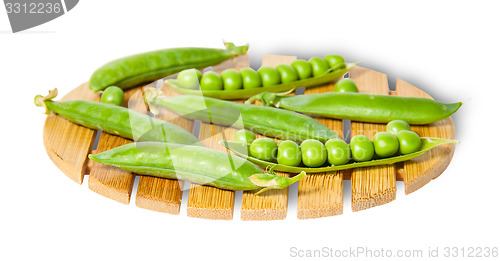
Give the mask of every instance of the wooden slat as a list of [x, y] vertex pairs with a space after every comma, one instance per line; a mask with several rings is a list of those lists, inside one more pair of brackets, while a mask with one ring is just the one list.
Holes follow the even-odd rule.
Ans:
[[[402, 176], [405, 183], [405, 193], [408, 194], [414, 192], [428, 183], [433, 179], [439, 176], [446, 168], [449, 164], [454, 153], [455, 144], [445, 144], [437, 147], [416, 158], [403, 163], [403, 168], [398, 171]], [[452, 119], [448, 118], [428, 125], [416, 125], [412, 126], [412, 130], [416, 132], [422, 137], [433, 137], [451, 139], [455, 139], [455, 131]], [[433, 98], [421, 90], [413, 86], [402, 80], [397, 80], [396, 92], [392, 93], [395, 95], [404, 96]]]
[[[61, 171], [67, 175], [71, 179], [79, 184], [83, 182], [84, 175], [87, 170], [87, 164], [88, 160], [87, 156], [91, 149], [96, 135], [96, 131], [72, 123], [61, 116], [52, 113], [47, 116], [44, 126], [43, 135], [45, 148], [49, 157]], [[61, 101], [75, 99], [82, 99], [95, 101], [99, 100], [99, 96], [88, 89], [88, 84], [83, 84], [73, 90], [61, 99]]]
[[338, 171], [336, 172], [321, 174], [323, 173], [312, 174], [301, 180], [299, 184], [298, 205], [297, 218], [303, 219], [317, 218], [343, 214], [343, 179], [342, 172]]
[[[181, 202], [183, 193], [182, 190], [184, 182], [180, 180], [174, 180], [158, 178], [155, 177], [141, 176], [139, 182], [136, 197], [136, 204], [138, 207], [166, 213], [178, 215], [180, 211]], [[155, 117], [175, 124], [191, 132], [193, 129], [193, 121], [185, 119], [178, 115], [170, 111], [160, 107], [160, 115]], [[166, 82], [162, 87], [162, 90], [165, 96], [170, 97], [178, 95]]]
[[[187, 211], [187, 215], [191, 217], [210, 219], [214, 219], [231, 220], [233, 217], [235, 195], [234, 191], [225, 190], [207, 186], [201, 186], [197, 184], [191, 184], [188, 200]], [[199, 139], [203, 145], [211, 148], [221, 150], [227, 152], [227, 150], [221, 145], [218, 142], [223, 139], [225, 135], [229, 135], [225, 137], [233, 137], [236, 129], [229, 128], [203, 123], [202, 122], [200, 128]], [[226, 61], [219, 65], [212, 67], [212, 70], [219, 73], [227, 68], [235, 68], [237, 69], [249, 66], [249, 55], [241, 55], [233, 59]]]
[[[191, 184], [189, 195], [187, 212], [188, 216], [193, 217], [209, 219], [216, 219], [229, 220], [233, 218], [234, 198], [235, 194], [234, 191], [226, 190], [208, 186], [201, 186], [197, 184]], [[226, 151], [226, 149], [217, 142], [226, 138], [223, 137], [232, 133], [232, 129], [216, 125], [205, 124], [201, 124], [199, 138], [203, 145], [210, 148]]]
[[[277, 190], [270, 190], [258, 195], [255, 195], [255, 191], [249, 191], [243, 192], [243, 195], [241, 211], [241, 220], [278, 220], [286, 218], [288, 202], [288, 196], [289, 188], [285, 189]], [[264, 55], [262, 61], [262, 66], [269, 66], [274, 67], [280, 64], [289, 64], [297, 59], [295, 56], [286, 56]], [[290, 176], [288, 173], [276, 172], [277, 175], [284, 176]]]
[[[297, 216], [300, 219], [304, 219], [317, 218], [343, 214], [343, 176], [345, 171], [336, 171], [329, 173], [319, 173], [309, 175], [299, 181], [298, 205]], [[342, 120], [336, 120], [324, 118], [315, 118], [320, 122], [336, 132], [340, 138], [343, 138], [343, 125]], [[335, 83], [330, 83], [328, 84], [312, 88], [305, 89], [304, 94], [320, 93], [333, 91]]]
[[[94, 163], [90, 172], [88, 184], [90, 189], [99, 194], [125, 204], [129, 204], [135, 176], [133, 173], [127, 172], [118, 168], [107, 165], [96, 163]], [[133, 142], [133, 141], [113, 135], [102, 133], [97, 148], [96, 153], [98, 153], [123, 145]], [[142, 88], [136, 88], [125, 92], [125, 102], [129, 108], [145, 113], [146, 112], [146, 108], [142, 100]]]
[[[351, 206], [353, 211], [358, 211], [388, 203], [396, 198], [396, 169], [395, 165], [388, 165], [386, 166], [381, 166], [361, 168], [357, 168], [352, 171], [351, 181], [352, 191], [352, 204]], [[357, 84], [360, 92], [364, 92], [376, 94], [389, 94], [388, 82], [385, 74], [357, 66], [350, 71], [350, 76]], [[351, 137], [358, 135], [364, 135], [372, 138], [375, 133], [386, 130], [385, 124], [375, 124], [355, 122], [351, 123]]]
[[[133, 185], [134, 178], [134, 174], [112, 166], [94, 162], [91, 171], [90, 171], [88, 184], [90, 189], [95, 192], [106, 197], [117, 201], [121, 203], [127, 204], [129, 203]], [[102, 133], [99, 142], [96, 153], [100, 153], [119, 146], [133, 142], [133, 141], [105, 133]]]

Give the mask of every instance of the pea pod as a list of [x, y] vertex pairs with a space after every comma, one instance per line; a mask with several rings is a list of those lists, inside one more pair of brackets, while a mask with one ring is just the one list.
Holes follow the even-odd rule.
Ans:
[[150, 88], [146, 88], [144, 97], [150, 109], [153, 113], [157, 112], [156, 106], [161, 106], [175, 112], [188, 119], [195, 120], [199, 120], [216, 124], [238, 128], [244, 128], [263, 135], [283, 139], [290, 139], [296, 141], [301, 141], [307, 139], [316, 139], [325, 142], [331, 138], [336, 138], [339, 136], [332, 130], [309, 116], [289, 111], [269, 107], [243, 104], [206, 97], [193, 95], [182, 95], [169, 98], [162, 96], [160, 89]]
[[248, 98], [263, 92], [282, 92], [303, 87], [311, 87], [331, 82], [341, 77], [349, 71], [356, 63], [349, 63], [344, 66], [339, 66], [332, 68], [324, 74], [319, 76], [281, 84], [265, 87], [248, 89], [228, 90], [196, 90], [184, 88], [178, 84], [177, 80], [173, 79], [166, 80], [174, 89], [183, 94], [200, 95], [207, 97], [229, 100], [242, 99]]
[[133, 55], [112, 61], [102, 66], [93, 73], [89, 81], [89, 88], [95, 92], [102, 90], [111, 85], [117, 86], [123, 89], [134, 87], [142, 83], [152, 82], [159, 79], [186, 69], [195, 68], [200, 68], [218, 64], [233, 57], [246, 53], [248, 49], [248, 45], [242, 46], [236, 46], [232, 43], [224, 43], [227, 49], [195, 48], [176, 48], [160, 50]]
[[295, 96], [286, 96], [279, 94], [266, 92], [257, 95], [247, 100], [247, 104], [257, 100], [261, 101], [264, 105], [276, 107], [298, 112], [322, 116], [330, 118], [351, 120], [364, 122], [379, 123], [385, 123], [395, 120], [402, 120], [412, 124], [426, 124], [435, 122], [446, 118], [450, 116], [458, 110], [462, 104], [461, 102], [449, 104], [444, 104], [431, 99], [425, 98], [407, 97], [387, 95], [376, 95], [364, 93], [346, 93], [332, 92], [317, 94], [311, 94]]
[[102, 130], [107, 133], [117, 135], [129, 139], [149, 141], [159, 141], [202, 146], [196, 137], [184, 129], [174, 124], [119, 106], [104, 103], [85, 100], [71, 100], [60, 102], [51, 100], [57, 96], [57, 89], [53, 89], [46, 98], [40, 95], [35, 97], [35, 104], [46, 108], [47, 115], [51, 111], [60, 115], [72, 122], [92, 129]]
[[138, 174], [171, 179], [179, 179], [229, 190], [248, 190], [261, 189], [257, 194], [270, 189], [281, 189], [286, 187], [306, 176], [305, 171], [291, 178], [276, 175], [271, 169], [268, 174], [253, 163], [236, 156], [220, 151], [202, 147], [156, 142], [139, 142], [125, 145], [94, 155], [89, 155], [90, 160], [117, 167]]
[[276, 171], [295, 173], [303, 172], [304, 171], [309, 174], [335, 171], [363, 167], [392, 164], [412, 159], [419, 156], [433, 148], [442, 144], [453, 143], [455, 144], [459, 142], [455, 140], [421, 137], [422, 145], [418, 151], [408, 154], [387, 158], [377, 159], [361, 162], [353, 162], [342, 165], [322, 167], [313, 168], [288, 166], [262, 160], [249, 156], [247, 144], [239, 142], [227, 141], [221, 141], [220, 143], [225, 147], [236, 154], [264, 168], [271, 168]]

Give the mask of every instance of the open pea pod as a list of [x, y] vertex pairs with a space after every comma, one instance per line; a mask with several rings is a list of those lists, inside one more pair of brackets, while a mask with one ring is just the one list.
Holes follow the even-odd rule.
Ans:
[[343, 165], [320, 167], [315, 168], [307, 167], [294, 167], [261, 160], [250, 156], [248, 152], [248, 145], [244, 143], [231, 141], [220, 141], [220, 144], [236, 154], [250, 161], [263, 168], [271, 168], [275, 171], [294, 173], [298, 173], [305, 171], [307, 174], [328, 172], [363, 167], [392, 164], [412, 159], [417, 157], [437, 146], [442, 144], [453, 143], [460, 143], [456, 140], [442, 139], [437, 138], [421, 137], [422, 144], [420, 150], [416, 152], [409, 154], [392, 157], [388, 158], [376, 159], [370, 161], [360, 162], [354, 162]]
[[327, 83], [335, 80], [341, 77], [354, 67], [356, 63], [345, 63], [346, 67], [336, 68], [332, 68], [324, 74], [319, 76], [300, 80], [288, 83], [272, 86], [249, 89], [227, 90], [204, 90], [206, 91], [183, 88], [179, 85], [176, 79], [167, 79], [167, 83], [180, 93], [194, 95], [201, 95], [208, 97], [228, 100], [243, 99], [248, 98], [263, 92], [271, 92], [275, 93], [287, 91], [303, 87], [311, 87]]

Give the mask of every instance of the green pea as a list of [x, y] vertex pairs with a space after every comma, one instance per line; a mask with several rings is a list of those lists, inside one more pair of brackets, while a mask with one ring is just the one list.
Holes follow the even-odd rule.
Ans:
[[280, 164], [288, 166], [299, 166], [301, 162], [301, 150], [299, 146], [294, 142], [290, 140], [286, 140], [279, 143], [278, 148], [277, 160], [278, 164]]
[[251, 143], [250, 148], [250, 154], [251, 156], [262, 160], [269, 161], [275, 161], [277, 156], [277, 145], [275, 141], [269, 138], [258, 138]]
[[333, 68], [342, 64], [345, 64], [345, 61], [343, 57], [338, 55], [328, 55], [324, 57], [325, 62], [326, 61], [330, 68]]
[[394, 120], [390, 122], [389, 121], [386, 128], [388, 133], [389, 132], [395, 134], [397, 134], [399, 131], [406, 130], [410, 131], [411, 129], [410, 125], [405, 121], [401, 120]]
[[393, 155], [398, 151], [399, 147], [399, 143], [398, 139], [394, 134], [387, 132], [377, 132], [373, 137], [373, 143], [375, 151], [376, 154], [381, 157], [389, 157]]
[[237, 70], [233, 69], [225, 69], [221, 74], [221, 76], [225, 90], [234, 90], [241, 89], [243, 85], [242, 84], [242, 79], [240, 74]]
[[334, 92], [359, 92], [356, 83], [351, 79], [341, 79], [336, 83], [334, 88]]
[[249, 144], [251, 144], [256, 138], [255, 134], [254, 133], [250, 131], [245, 129], [241, 129], [235, 133], [235, 141], [242, 142]]
[[292, 67], [296, 70], [298, 75], [300, 79], [306, 79], [312, 77], [312, 67], [310, 63], [304, 60], [297, 60], [291, 63]]
[[101, 96], [101, 102], [120, 106], [123, 104], [124, 98], [124, 93], [122, 89], [118, 87], [114, 86], [108, 86], [103, 92]]
[[420, 150], [421, 144], [421, 140], [418, 134], [412, 131], [406, 130], [400, 130], [396, 135], [399, 141], [399, 152], [404, 155], [405, 154], [409, 154], [417, 151]]
[[199, 87], [199, 83], [202, 76], [201, 71], [200, 71], [196, 69], [189, 69], [179, 72], [179, 73], [177, 77], [177, 81], [179, 85], [185, 88], [190, 89], [196, 89]]
[[210, 71], [205, 73], [204, 73], [200, 81], [200, 89], [203, 90], [222, 90], [223, 88], [223, 83], [221, 78], [216, 72]]
[[364, 161], [368, 161], [372, 159], [374, 155], [374, 147], [372, 141], [367, 137], [363, 135], [356, 135], [350, 140], [351, 153], [354, 160], [359, 162]]
[[329, 139], [325, 144], [328, 156], [327, 157], [330, 164], [335, 166], [336, 165], [342, 165], [348, 163], [350, 159], [351, 155], [350, 147], [349, 146], [346, 142], [341, 139]]
[[325, 146], [320, 141], [312, 139], [307, 139], [301, 143], [300, 147], [302, 152], [302, 161], [306, 167], [317, 167], [321, 166], [326, 162], [327, 158], [327, 152]]
[[240, 72], [243, 83], [243, 88], [246, 89], [250, 89], [255, 88], [262, 87], [262, 81], [260, 76], [259, 73], [254, 70], [250, 68], [244, 68], [240, 70]]
[[281, 81], [283, 83], [287, 83], [296, 81], [300, 78], [299, 77], [296, 70], [290, 65], [283, 64], [279, 64], [281, 65], [276, 66], [276, 68], [280, 75]]
[[329, 67], [325, 60], [322, 59], [318, 57], [313, 57], [309, 59], [309, 63], [311, 64], [312, 68], [313, 75], [314, 77], [319, 76], [326, 73], [329, 69]]
[[264, 66], [260, 68], [259, 67], [258, 72], [261, 78], [263, 86], [265, 87], [272, 86], [280, 84], [281, 80], [278, 71], [274, 68], [266, 66]]

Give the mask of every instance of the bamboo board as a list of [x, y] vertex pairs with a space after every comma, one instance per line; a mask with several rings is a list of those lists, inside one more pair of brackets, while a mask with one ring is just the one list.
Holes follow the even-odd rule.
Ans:
[[[404, 181], [406, 194], [412, 193], [440, 175], [450, 163], [454, 150], [454, 143], [435, 148], [415, 159], [399, 164], [309, 175], [298, 183], [298, 194], [289, 194], [289, 190], [272, 190], [257, 196], [252, 192], [242, 193], [240, 216], [242, 220], [273, 220], [286, 218], [288, 210], [288, 200], [297, 201], [297, 219], [307, 219], [343, 214], [343, 180], [351, 180], [352, 211], [358, 211], [388, 203], [396, 198], [396, 181]], [[104, 133], [98, 137], [97, 132], [72, 123], [52, 113], [47, 118], [43, 129], [44, 145], [49, 157], [60, 170], [80, 185], [87, 174], [90, 189], [104, 196], [125, 204], [129, 204], [136, 175], [112, 167], [88, 161], [88, 153], [98, 153], [132, 141]], [[179, 215], [185, 182], [144, 176], [140, 176], [136, 197], [136, 206], [155, 211]], [[196, 218], [229, 220], [233, 218], [236, 192], [195, 184], [190, 184], [187, 205], [187, 215]], [[348, 75], [358, 84], [360, 91], [379, 94], [424, 97], [431, 97], [417, 88], [399, 79], [395, 91], [389, 92], [386, 75], [366, 68], [355, 66]], [[198, 133], [194, 133], [205, 146], [225, 151], [228, 151], [217, 142], [223, 139], [232, 140], [237, 129], [202, 123]], [[433, 124], [412, 127], [419, 135], [443, 138], [455, 138], [455, 131], [451, 117]], [[137, 88], [126, 92], [125, 106], [147, 114], [147, 109], [142, 100], [142, 88]], [[362, 134], [371, 137], [378, 131], [385, 129], [385, 125], [351, 122], [351, 136]], [[176, 124], [191, 132], [195, 132], [195, 123], [164, 109], [158, 117]], [[89, 90], [87, 84], [82, 84], [61, 99], [84, 99], [98, 101], [100, 97]], [[249, 55], [243, 55], [213, 67], [212, 70], [219, 72], [227, 68], [240, 69], [249, 65]], [[281, 56], [263, 56], [263, 65], [274, 66], [281, 63], [291, 63], [297, 57]], [[344, 126], [343, 121], [321, 118], [315, 118], [335, 131], [342, 137]], [[304, 90], [306, 94], [333, 91], [335, 82]], [[156, 87], [161, 87], [166, 96], [179, 95], [168, 86], [161, 81], [154, 83]], [[91, 151], [96, 144], [97, 150]]]

